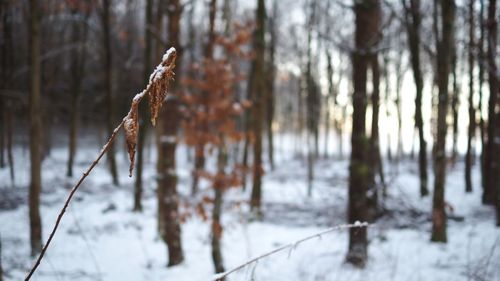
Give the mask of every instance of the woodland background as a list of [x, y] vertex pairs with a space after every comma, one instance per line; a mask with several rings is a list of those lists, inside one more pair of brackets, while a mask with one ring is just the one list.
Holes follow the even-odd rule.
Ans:
[[[26, 276], [48, 237], [70, 190], [104, 147], [106, 155], [79, 188], [32, 280], [225, 280], [500, 280], [500, 104], [498, 42], [499, 7], [496, 0], [358, 0], [354, 1], [226, 0], [2, 0], [0, 10], [0, 280], [17, 280]], [[108, 147], [107, 140], [121, 120], [124, 129]], [[137, 109], [130, 102], [145, 89], [147, 96]], [[282, 251], [256, 259], [252, 258], [281, 247]], [[175, 68], [169, 68], [175, 47]], [[244, 264], [238, 271], [227, 271]]]

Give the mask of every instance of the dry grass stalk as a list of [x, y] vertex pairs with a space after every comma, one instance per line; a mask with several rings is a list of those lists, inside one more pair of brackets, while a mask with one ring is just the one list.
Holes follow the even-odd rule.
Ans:
[[129, 156], [131, 161], [129, 172], [131, 177], [133, 169], [135, 156], [135, 150], [139, 128], [138, 123], [138, 107], [142, 99], [147, 95], [151, 112], [151, 120], [154, 126], [159, 111], [167, 93], [169, 82], [173, 79], [174, 75], [173, 70], [175, 66], [176, 52], [175, 48], [170, 48], [163, 57], [161, 62], [154, 71], [146, 88], [140, 93], [136, 95], [133, 99], [129, 113], [123, 119], [121, 123], [117, 126], [97, 157], [84, 173], [76, 184], [72, 189], [67, 198], [64, 205], [57, 218], [54, 226], [46, 242], [34, 264], [25, 278], [25, 281], [29, 280], [37, 269], [57, 230], [61, 220], [75, 193], [83, 182], [100, 160], [104, 156], [115, 139], [118, 132], [123, 127], [125, 134]]

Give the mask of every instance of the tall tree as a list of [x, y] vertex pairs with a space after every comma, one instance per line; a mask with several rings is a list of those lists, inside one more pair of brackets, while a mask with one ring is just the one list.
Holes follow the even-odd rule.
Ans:
[[[112, 6], [111, 1], [113, 0], [102, 0], [102, 17], [103, 39], [104, 58], [105, 80], [106, 101], [105, 101], [107, 110], [106, 123], [108, 134], [111, 135], [114, 129], [114, 111], [115, 105], [113, 89], [113, 53], [111, 41], [111, 24], [110, 20], [111, 18], [110, 11]], [[114, 186], [119, 184], [115, 153], [115, 147], [113, 143], [109, 146], [108, 153], [107, 152], [109, 166]]]
[[409, 5], [407, 0], [403, 0], [403, 3], [405, 11], [405, 24], [407, 31], [407, 35], [410, 51], [412, 70], [416, 89], [415, 108], [415, 121], [419, 137], [419, 161], [420, 183], [420, 195], [423, 197], [429, 194], [427, 183], [427, 143], [425, 139], [422, 112], [423, 79], [420, 63], [420, 47], [421, 43], [420, 34], [421, 21], [420, 0], [409, 0]]
[[180, 91], [179, 83], [181, 74], [182, 50], [180, 43], [180, 26], [182, 11], [182, 6], [180, 0], [169, 0], [167, 4], [168, 22], [167, 30], [168, 40], [168, 45], [178, 49], [176, 78], [171, 85], [171, 93], [167, 96], [162, 114], [162, 126], [159, 139], [160, 143], [158, 153], [158, 161], [157, 165], [159, 177], [158, 194], [158, 205], [159, 227], [160, 235], [167, 245], [168, 249], [168, 265], [173, 266], [181, 263], [184, 259], [182, 250], [181, 237], [180, 218], [178, 210], [179, 200], [177, 189], [176, 159], [175, 154], [177, 143], [177, 134], [180, 116], [178, 95]]
[[90, 14], [90, 1], [85, 1], [81, 6], [77, 4], [73, 3], [70, 9], [71, 15], [79, 15], [83, 16], [83, 20], [72, 23], [72, 44], [78, 44], [78, 47], [73, 49], [71, 52], [71, 79], [72, 87], [70, 119], [69, 144], [67, 170], [67, 177], [73, 177], [73, 168], [77, 145], [80, 114], [80, 101], [83, 90], [83, 82], [85, 70], [86, 50], [86, 42], [88, 30], [88, 25], [87, 21]]
[[[380, 19], [380, 0], [364, 0], [362, 1], [354, 1], [355, 23], [355, 49], [352, 54], [353, 84], [354, 90], [352, 99], [353, 103], [351, 150], [348, 201], [348, 222], [353, 223], [357, 221], [368, 221], [367, 202], [367, 195], [369, 180], [369, 144], [365, 129], [366, 119], [367, 91], [367, 72], [370, 55], [369, 53], [375, 46], [379, 32], [378, 28]], [[349, 245], [346, 260], [356, 266], [361, 267], [365, 265], [367, 257], [367, 248], [368, 244], [366, 227], [359, 229], [350, 229], [349, 234]]]
[[31, 170], [29, 194], [29, 210], [30, 232], [30, 238], [31, 252], [32, 256], [36, 255], [41, 249], [42, 228], [40, 214], [41, 171], [41, 141], [42, 121], [40, 102], [41, 77], [40, 52], [40, 12], [38, 0], [30, 0], [29, 5], [30, 9], [29, 20], [29, 63], [30, 89], [29, 100], [30, 146], [30, 156]]
[[[136, 176], [134, 188], [134, 201], [133, 210], [138, 212], [142, 211], [142, 201], [141, 201], [143, 189], [143, 176], [144, 149], [147, 133], [148, 122], [146, 117], [148, 111], [145, 102], [144, 104], [139, 105], [140, 115], [141, 130], [139, 130], [138, 143], [137, 142]], [[146, 0], [144, 34], [144, 60], [143, 79], [145, 84], [147, 85], [149, 81], [149, 73], [151, 72], [152, 42], [151, 30], [153, 23], [153, 0]]]
[[488, 110], [487, 143], [485, 154], [485, 159], [484, 168], [486, 184], [483, 195], [483, 203], [490, 204], [494, 204], [495, 200], [496, 170], [496, 165], [500, 164], [497, 159], [495, 152], [496, 123], [499, 121], [496, 118], [496, 110], [499, 88], [498, 83], [496, 59], [497, 30], [496, 7], [496, 0], [490, 0], [488, 6], [487, 35], [486, 39], [487, 45], [487, 64], [489, 88], [490, 95], [489, 99]]
[[[205, 164], [205, 148], [207, 141], [206, 134], [209, 134], [207, 121], [205, 121], [200, 124], [198, 129], [201, 133], [200, 137], [197, 141], [198, 143], [195, 147], [195, 166], [193, 171], [193, 175], [192, 194], [196, 194], [198, 190], [199, 178], [201, 172], [204, 168]], [[205, 43], [204, 50], [204, 60], [211, 60], [213, 56], [214, 47], [215, 39], [215, 23], [217, 4], [217, 0], [211, 0], [209, 3], [209, 26], [208, 35]], [[199, 106], [204, 110], [204, 114], [208, 114], [209, 110], [208, 102], [210, 93], [202, 90], [199, 94], [202, 95], [202, 99], [204, 102]]]
[[270, 41], [269, 39], [268, 53], [268, 57], [266, 65], [266, 112], [266, 127], [267, 131], [268, 153], [268, 158], [271, 169], [274, 169], [274, 135], [272, 127], [275, 113], [275, 96], [274, 85], [276, 74], [275, 63], [275, 59], [277, 35], [277, 26], [276, 22], [278, 18], [278, 1], [274, 0], [272, 10], [272, 16], [268, 18], [269, 29], [268, 27]]
[[446, 120], [449, 103], [448, 84], [451, 65], [451, 56], [450, 51], [452, 47], [453, 41], [455, 10], [455, 5], [454, 0], [443, 0], [439, 1], [441, 13], [441, 20], [440, 24], [441, 36], [436, 34], [437, 64], [438, 102], [437, 137], [435, 147], [435, 156], [434, 165], [435, 175], [433, 199], [432, 212], [432, 230], [431, 241], [438, 242], [447, 242], [446, 225], [445, 198], [446, 158], [446, 143], [447, 127]]
[[469, 125], [468, 129], [467, 150], [465, 157], [465, 172], [466, 192], [472, 192], [473, 187], [472, 184], [471, 169], [473, 162], [473, 151], [472, 142], [475, 135], [476, 127], [476, 115], [474, 103], [474, 63], [475, 57], [474, 52], [475, 44], [475, 19], [474, 0], [469, 0], [468, 5], [469, 34], [468, 53], [469, 89], [469, 96], [468, 100], [469, 106]]
[[260, 217], [261, 210], [262, 176], [264, 172], [262, 162], [262, 134], [264, 97], [262, 93], [265, 93], [265, 67], [264, 63], [265, 43], [265, 21], [266, 15], [265, 0], [257, 0], [256, 19], [256, 28], [254, 34], [254, 45], [255, 57], [253, 60], [251, 69], [253, 82], [254, 86], [252, 90], [252, 120], [254, 140], [253, 147], [253, 182], [251, 196], [251, 209]]

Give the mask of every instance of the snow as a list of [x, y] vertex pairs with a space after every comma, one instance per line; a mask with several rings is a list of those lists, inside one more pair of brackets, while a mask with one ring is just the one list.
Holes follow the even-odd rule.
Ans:
[[[474, 190], [470, 195], [464, 192], [463, 162], [450, 166], [446, 184], [446, 200], [454, 209], [453, 216], [464, 216], [464, 221], [448, 220], [448, 244], [430, 243], [430, 212], [432, 196], [422, 199], [419, 195], [418, 172], [417, 162], [407, 159], [398, 165], [386, 163], [386, 177], [389, 184], [389, 196], [383, 203], [383, 207], [391, 211], [369, 228], [369, 262], [363, 271], [344, 263], [348, 240], [348, 230], [341, 229], [324, 234], [262, 259], [230, 275], [229, 280], [277, 280], [500, 280], [500, 229], [494, 226], [494, 209], [482, 204], [478, 161], [473, 170]], [[153, 145], [145, 153], [143, 214], [132, 212], [134, 178], [128, 179], [128, 159], [125, 149], [116, 154], [120, 172], [120, 187], [114, 187], [105, 163], [100, 163], [81, 186], [61, 223], [60, 227], [38, 271], [32, 280], [180, 280], [198, 281], [215, 279], [210, 254], [210, 224], [195, 216], [188, 219], [182, 226], [182, 240], [186, 260], [179, 266], [167, 268], [167, 250], [157, 231], [155, 150]], [[294, 140], [289, 136], [277, 136], [275, 171], [266, 170], [263, 188], [263, 221], [251, 221], [247, 204], [238, 204], [247, 200], [250, 193], [235, 189], [227, 191], [222, 219], [224, 228], [222, 247], [225, 269], [229, 270], [257, 256], [346, 222], [348, 160], [339, 158], [321, 159], [317, 162], [312, 197], [307, 197], [305, 159], [294, 153]], [[2, 261], [6, 280], [21, 280], [31, 265], [28, 228], [27, 189], [29, 178], [29, 154], [26, 148], [17, 145], [14, 152], [16, 161], [16, 185], [11, 187], [8, 169], [0, 169], [0, 233], [2, 241]], [[63, 145], [53, 148], [51, 155], [43, 161], [43, 186], [41, 211], [43, 223], [43, 237], [47, 238], [67, 194], [77, 178], [65, 178], [67, 148]], [[190, 178], [192, 164], [187, 163], [187, 150], [183, 144], [179, 144], [177, 157], [179, 182], [180, 198], [189, 198], [191, 183]], [[99, 145], [93, 139], [84, 139], [80, 142], [74, 170], [77, 176], [97, 157]], [[201, 188], [207, 188], [206, 182], [202, 182]], [[120, 144], [124, 141], [119, 138], [115, 143]], [[432, 191], [432, 177], [429, 186]]]

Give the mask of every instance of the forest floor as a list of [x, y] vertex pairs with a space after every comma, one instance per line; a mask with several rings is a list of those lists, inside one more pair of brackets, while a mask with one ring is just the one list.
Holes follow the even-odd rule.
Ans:
[[[446, 187], [446, 200], [453, 208], [452, 219], [448, 221], [448, 244], [430, 243], [430, 222], [431, 196], [420, 199], [416, 160], [403, 159], [399, 164], [386, 163], [386, 176], [388, 184], [388, 197], [382, 200], [383, 215], [369, 231], [369, 262], [363, 271], [344, 263], [348, 240], [346, 230], [335, 231], [299, 245], [291, 250], [268, 257], [231, 275], [228, 280], [374, 280], [500, 280], [500, 229], [494, 226], [494, 211], [492, 207], [481, 205], [478, 164], [474, 171], [474, 193], [464, 193], [463, 163], [459, 162], [449, 168]], [[157, 233], [154, 151], [146, 151], [144, 209], [142, 213], [132, 213], [133, 187], [134, 178], [128, 178], [128, 161], [124, 151], [117, 154], [120, 170], [120, 187], [112, 186], [105, 160], [99, 164], [81, 187], [62, 222], [59, 230], [33, 280], [118, 280], [122, 281], [153, 280], [212, 280], [213, 270], [210, 252], [210, 224], [197, 215], [190, 216], [182, 225], [182, 239], [185, 255], [184, 264], [167, 269], [166, 248]], [[265, 174], [263, 187], [263, 220], [251, 221], [246, 203], [250, 190], [233, 189], [226, 193], [223, 220], [224, 228], [222, 250], [226, 269], [230, 269], [258, 255], [302, 238], [346, 222], [348, 159], [320, 158], [315, 165], [315, 178], [311, 197], [307, 197], [306, 167], [304, 158], [294, 156], [290, 147], [277, 145], [276, 169]], [[29, 177], [29, 152], [19, 147], [15, 149], [16, 169], [16, 180], [14, 188], [10, 182], [8, 169], [0, 169], [0, 231], [2, 246], [2, 262], [6, 280], [21, 280], [32, 263], [29, 247], [27, 192]], [[66, 178], [67, 148], [55, 147], [43, 163], [43, 191], [41, 197], [41, 210], [45, 240], [70, 189], [78, 178]], [[178, 155], [179, 190], [183, 198], [188, 200], [191, 186], [190, 168], [185, 147], [179, 147]], [[80, 175], [98, 152], [95, 145], [80, 145], [74, 174]], [[200, 194], [212, 195], [205, 185]]]

